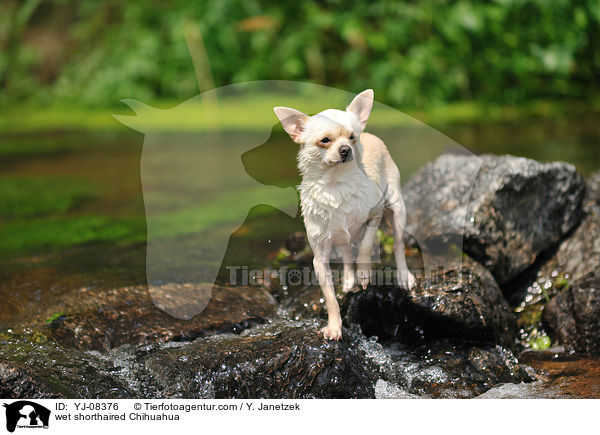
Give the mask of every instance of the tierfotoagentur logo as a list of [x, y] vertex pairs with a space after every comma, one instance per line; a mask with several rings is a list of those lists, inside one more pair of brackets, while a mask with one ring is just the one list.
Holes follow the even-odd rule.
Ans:
[[4, 404], [6, 417], [6, 427], [9, 432], [14, 432], [16, 428], [23, 429], [33, 429], [42, 428], [47, 429], [49, 426], [49, 422], [51, 411], [43, 406], [31, 401], [22, 400], [8, 404]]

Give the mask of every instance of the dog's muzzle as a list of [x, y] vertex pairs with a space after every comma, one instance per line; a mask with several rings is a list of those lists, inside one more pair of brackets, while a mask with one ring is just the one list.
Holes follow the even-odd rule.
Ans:
[[339, 153], [341, 158], [341, 162], [344, 162], [349, 161], [353, 159], [352, 150], [351, 146], [346, 145], [342, 145], [338, 150]]

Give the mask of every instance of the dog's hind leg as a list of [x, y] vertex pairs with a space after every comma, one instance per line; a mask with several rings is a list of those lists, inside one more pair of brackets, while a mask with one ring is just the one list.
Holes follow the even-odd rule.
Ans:
[[394, 253], [397, 271], [396, 272], [398, 285], [404, 288], [411, 289], [415, 284], [415, 279], [413, 275], [408, 269], [405, 254], [405, 247], [403, 238], [406, 221], [406, 210], [404, 202], [400, 192], [395, 192], [395, 197], [390, 206], [393, 213], [392, 220], [392, 225], [394, 229]]
[[352, 246], [348, 244], [340, 247], [342, 253], [343, 263], [343, 284], [342, 289], [345, 294], [353, 290], [354, 290], [355, 284], [354, 263], [353, 258], [353, 251]]
[[378, 216], [374, 217], [367, 222], [364, 234], [358, 249], [357, 266], [357, 278], [359, 283], [364, 290], [367, 286], [369, 284], [371, 271], [371, 261], [373, 250], [375, 237], [381, 221], [381, 213]]
[[327, 242], [317, 247], [313, 247], [314, 255], [313, 264], [318, 281], [324, 296], [328, 315], [328, 325], [321, 330], [326, 338], [334, 340], [339, 340], [342, 335], [342, 323], [339, 306], [335, 294], [332, 274], [329, 263], [331, 247]]

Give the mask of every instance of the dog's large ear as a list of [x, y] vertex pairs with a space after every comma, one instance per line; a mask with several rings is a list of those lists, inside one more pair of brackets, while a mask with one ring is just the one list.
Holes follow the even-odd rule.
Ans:
[[356, 96], [347, 108], [346, 111], [355, 115], [358, 119], [361, 124], [361, 128], [364, 129], [371, 112], [373, 104], [374, 96], [374, 91], [371, 89], [367, 89]]
[[275, 107], [274, 111], [281, 123], [284, 129], [290, 136], [294, 142], [301, 143], [301, 135], [303, 131], [305, 123], [308, 120], [309, 116], [295, 109], [284, 107]]

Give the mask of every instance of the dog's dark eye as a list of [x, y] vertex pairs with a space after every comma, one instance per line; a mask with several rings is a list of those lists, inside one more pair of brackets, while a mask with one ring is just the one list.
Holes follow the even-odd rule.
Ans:
[[331, 140], [327, 137], [324, 137], [321, 141], [321, 143], [329, 143], [330, 141]]
[[350, 136], [350, 140], [354, 140], [355, 139], [355, 135], [352, 133]]

